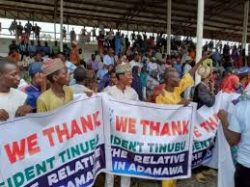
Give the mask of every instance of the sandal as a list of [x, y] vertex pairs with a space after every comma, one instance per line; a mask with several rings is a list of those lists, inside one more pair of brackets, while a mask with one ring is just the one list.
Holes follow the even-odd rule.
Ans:
[[199, 173], [195, 175], [196, 180], [200, 183], [206, 183], [207, 181], [207, 177], [202, 174], [204, 173]]
[[212, 177], [216, 177], [217, 175], [217, 174], [216, 170], [212, 169], [210, 169], [202, 171], [202, 174], [206, 176]]

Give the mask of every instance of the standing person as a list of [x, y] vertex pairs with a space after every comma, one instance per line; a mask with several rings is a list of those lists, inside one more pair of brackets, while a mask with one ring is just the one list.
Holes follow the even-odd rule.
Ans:
[[18, 64], [18, 63], [20, 60], [20, 55], [18, 51], [19, 50], [14, 49], [10, 51], [9, 52], [7, 58], [8, 60], [16, 64], [17, 66]]
[[139, 66], [140, 68], [144, 65], [141, 63], [141, 58], [138, 52], [135, 52], [133, 60], [129, 62], [129, 63], [132, 69], [134, 66]]
[[35, 47], [34, 42], [33, 39], [30, 43], [29, 47], [28, 45], [28, 50], [29, 56], [33, 56], [32, 57], [35, 55], [36, 51], [36, 45]]
[[25, 58], [28, 54], [28, 49], [27, 45], [23, 40], [19, 45], [19, 49], [21, 56], [21, 61], [23, 61], [24, 57], [25, 55]]
[[143, 67], [142, 68], [140, 75], [140, 80], [142, 85], [142, 89], [143, 99], [145, 102], [147, 99], [147, 90], [146, 92], [147, 88], [147, 78], [146, 67], [145, 66]]
[[74, 40], [71, 44], [70, 59], [70, 60], [74, 65], [78, 66], [80, 63], [79, 51], [77, 45], [77, 44]]
[[16, 28], [16, 40], [18, 41], [20, 36], [22, 35], [23, 27], [20, 21]]
[[99, 55], [103, 55], [104, 45], [105, 37], [104, 36], [104, 32], [100, 31], [99, 34], [99, 36], [97, 36], [98, 50], [98, 52], [101, 54]]
[[12, 40], [12, 42], [9, 46], [9, 51], [16, 50], [18, 50], [18, 45], [16, 45], [16, 41], [14, 40]]
[[211, 107], [213, 106], [215, 102], [214, 85], [212, 78], [212, 70], [209, 66], [205, 66], [198, 69], [198, 73], [201, 77], [201, 81], [195, 88], [193, 101], [197, 103], [198, 104], [197, 109], [198, 109], [203, 106]]
[[89, 62], [88, 60], [87, 65], [91, 67], [91, 69], [95, 71], [95, 73], [98, 71], [99, 67], [99, 63], [96, 59], [96, 55], [94, 54], [91, 55], [91, 59], [89, 59]]
[[87, 77], [86, 74], [86, 70], [80, 66], [78, 67], [74, 70], [74, 71], [73, 75], [75, 80], [76, 80], [76, 84], [71, 85], [70, 87], [72, 90], [74, 94], [88, 93], [92, 93], [94, 92], [85, 86], [86, 84]]
[[70, 32], [70, 40], [71, 42], [76, 41], [76, 34], [74, 30], [74, 28], [72, 28], [72, 30]]
[[[200, 60], [189, 72], [184, 75], [182, 79], [178, 78], [180, 77], [178, 73], [174, 68], [170, 68], [166, 70], [164, 78], [165, 78], [165, 86], [160, 95], [156, 97], [156, 103], [161, 104], [174, 104], [187, 105], [191, 102], [190, 101], [182, 98], [181, 95], [186, 89], [194, 84], [193, 77], [194, 76], [196, 71], [201, 64], [207, 57], [205, 57]], [[174, 180], [164, 180], [166, 181], [162, 181], [162, 187], [175, 187], [176, 185], [176, 181]]]
[[65, 27], [63, 27], [62, 31], [63, 35], [63, 39], [66, 40], [67, 32]]
[[107, 54], [103, 56], [103, 63], [105, 68], [108, 69], [106, 67], [109, 65], [114, 65], [115, 63], [114, 56], [113, 52], [114, 53], [113, 49], [111, 47], [110, 49], [109, 47], [108, 52]]
[[40, 35], [41, 27], [39, 27], [36, 23], [35, 26], [33, 28], [33, 32], [35, 33], [35, 37], [38, 42], [40, 39]]
[[48, 59], [46, 63], [44, 64], [43, 68], [43, 72], [51, 84], [51, 88], [41, 94], [37, 101], [37, 112], [46, 112], [54, 110], [68, 103], [73, 100], [73, 91], [67, 86], [69, 83], [69, 75], [67, 71], [67, 69], [65, 65], [61, 60], [62, 59], [56, 58], [58, 59]]
[[61, 52], [57, 54], [56, 57], [57, 58], [59, 58], [63, 61], [67, 68], [68, 74], [69, 72], [70, 80], [69, 85], [71, 85], [75, 84], [75, 80], [73, 74], [74, 70], [78, 67], [76, 66], [71, 62], [66, 59], [66, 55], [63, 53]]
[[[134, 89], [130, 87], [132, 82], [132, 80], [131, 67], [128, 65], [130, 64], [121, 64], [116, 67], [116, 75], [118, 80], [117, 85], [115, 85], [109, 88], [106, 93], [112, 97], [122, 100], [126, 99], [131, 100], [138, 100], [138, 95]], [[106, 174], [105, 187], [113, 187], [114, 185], [114, 175], [110, 174]], [[130, 187], [130, 177], [121, 176], [121, 187]]]
[[23, 116], [31, 112], [32, 110], [30, 106], [25, 104], [27, 96], [22, 92], [16, 89], [19, 85], [20, 79], [19, 73], [17, 65], [13, 63], [7, 59], [4, 58], [0, 60], [0, 121], [5, 121], [9, 119], [13, 119], [14, 117]]
[[45, 56], [50, 57], [51, 53], [51, 50], [49, 46], [48, 47], [48, 42], [46, 41], [44, 42], [43, 51]]
[[108, 86], [110, 85], [112, 77], [112, 74], [114, 70], [114, 66], [113, 65], [109, 65], [108, 70], [108, 71], [102, 78], [99, 83], [98, 87], [98, 91], [100, 92]]
[[235, 187], [250, 187], [250, 182], [249, 178], [250, 174], [250, 162], [249, 158], [250, 152], [250, 146], [249, 141], [250, 133], [250, 129], [248, 121], [249, 121], [250, 106], [250, 102], [249, 98], [248, 98], [236, 104], [232, 113], [231, 113], [229, 117], [227, 111], [221, 110], [219, 111], [218, 116], [220, 118], [222, 125], [225, 137], [230, 146], [234, 146], [237, 145], [238, 147], [237, 159], [236, 168], [234, 176]]
[[115, 55], [117, 55], [121, 53], [121, 39], [120, 32], [117, 32], [115, 38]]
[[[183, 75], [184, 75], [189, 72], [192, 68], [193, 63], [193, 59], [189, 56], [186, 56], [186, 58], [184, 64], [182, 65], [182, 69]], [[192, 87], [193, 85], [189, 87], [185, 90], [184, 94], [184, 98], [187, 99], [189, 99], [190, 100], [192, 96], [191, 97], [191, 93]]]
[[143, 94], [142, 85], [139, 74], [139, 66], [134, 66], [132, 69], [132, 77], [133, 77], [131, 86], [137, 93], [139, 97], [139, 100], [142, 101], [143, 99]]
[[105, 56], [104, 54], [103, 61], [103, 70], [100, 70], [100, 72], [104, 75], [100, 76], [100, 79], [102, 79], [102, 78], [108, 71], [110, 67], [110, 66], [114, 66], [115, 64], [115, 60], [113, 54], [114, 52], [112, 48], [110, 48], [109, 47], [108, 52]]
[[43, 52], [43, 46], [42, 46], [40, 41], [38, 39], [36, 47], [36, 51], [38, 51]]
[[22, 90], [27, 94], [27, 98], [26, 103], [30, 105], [32, 107], [32, 111], [35, 112], [36, 112], [36, 105], [38, 97], [40, 96], [42, 92], [46, 91], [47, 86], [47, 82], [43, 73], [42, 72], [42, 63], [37, 62], [33, 62], [35, 63], [30, 64], [29, 69], [29, 75], [31, 78], [31, 83], [26, 87]]
[[117, 85], [118, 80], [117, 79], [115, 69], [114, 71], [114, 68], [110, 74], [110, 79], [107, 87], [106, 87], [102, 90], [105, 92], [109, 91], [107, 90], [110, 89], [112, 86]]
[[227, 69], [225, 73], [226, 75], [225, 74], [224, 78], [221, 83], [221, 90], [224, 92], [228, 93], [232, 93], [237, 92], [238, 87], [239, 89], [240, 84], [240, 80], [238, 76], [234, 74], [232, 70], [231, 69]]
[[53, 46], [52, 47], [52, 56], [53, 56], [60, 52], [60, 46], [58, 46], [58, 42], [56, 41], [55, 41]]
[[24, 29], [26, 34], [27, 34], [28, 40], [29, 40], [32, 29], [32, 25], [29, 20], [28, 21], [25, 25]]

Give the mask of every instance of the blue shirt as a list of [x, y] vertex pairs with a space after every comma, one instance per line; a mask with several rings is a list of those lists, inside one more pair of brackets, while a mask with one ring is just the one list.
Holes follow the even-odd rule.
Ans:
[[111, 77], [109, 73], [106, 73], [103, 77], [99, 83], [98, 88], [98, 92], [100, 92], [109, 85], [111, 81]]
[[249, 119], [250, 109], [250, 100], [245, 100], [247, 101], [241, 101], [235, 105], [234, 110], [229, 116], [229, 130], [234, 131], [232, 132], [240, 133], [241, 135], [240, 143], [238, 145], [238, 153], [237, 162], [244, 166], [248, 168], [250, 168], [250, 127]]
[[108, 71], [107, 69], [100, 69], [99, 71], [98, 69], [97, 75], [96, 75], [98, 79], [100, 79], [101, 80]]
[[32, 45], [29, 45], [28, 48], [28, 52], [32, 54], [35, 54], [36, 52], [36, 46]]
[[74, 74], [73, 76], [74, 71], [77, 67], [72, 63], [70, 61], [66, 61], [65, 64], [67, 68], [68, 72], [70, 75], [70, 81], [69, 85], [73, 85], [77, 82], [76, 81], [74, 78]]
[[40, 89], [35, 86], [31, 84], [29, 85], [25, 88], [25, 92], [27, 95], [27, 97], [26, 104], [30, 105], [33, 109], [36, 109], [36, 103], [38, 98], [41, 94], [41, 93]]
[[105, 55], [103, 58], [103, 64], [106, 65], [114, 65], [114, 58], [108, 55]]
[[177, 63], [173, 65], [173, 66], [179, 74], [181, 76], [183, 72], [182, 71], [182, 64], [179, 64]]
[[50, 47], [48, 46], [43, 46], [43, 52], [46, 53], [44, 54], [49, 56], [50, 54]]

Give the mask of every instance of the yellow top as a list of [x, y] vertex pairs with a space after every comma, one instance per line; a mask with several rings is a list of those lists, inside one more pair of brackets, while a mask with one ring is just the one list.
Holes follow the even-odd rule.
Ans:
[[73, 93], [71, 89], [67, 86], [63, 86], [65, 87], [63, 89], [65, 93], [65, 97], [63, 98], [56, 96], [51, 89], [50, 89], [46, 91], [38, 98], [37, 103], [37, 112], [46, 112], [54, 110], [68, 103], [73, 100]]
[[156, 103], [161, 104], [178, 104], [182, 99], [181, 95], [187, 88], [192, 86], [194, 83], [192, 76], [188, 73], [184, 75], [182, 79], [181, 79], [178, 87], [174, 88], [174, 90], [173, 92], [169, 92], [164, 89], [163, 93], [156, 97]]

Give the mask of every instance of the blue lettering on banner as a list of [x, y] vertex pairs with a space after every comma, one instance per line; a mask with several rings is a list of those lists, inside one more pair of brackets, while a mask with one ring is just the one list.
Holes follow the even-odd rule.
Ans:
[[119, 147], [112, 146], [112, 152], [113, 172], [116, 174], [126, 174], [136, 176], [143, 176], [149, 178], [155, 179], [159, 178], [167, 178], [180, 176], [184, 176], [188, 175], [188, 160], [189, 160], [188, 156], [189, 152], [185, 151], [179, 153], [173, 154], [140, 154], [131, 152], [126, 150]]
[[[33, 186], [40, 187], [50, 186], [57, 187], [71, 187], [75, 186], [80, 187], [88, 187], [92, 186], [98, 173], [100, 173], [104, 168], [105, 170], [105, 161], [104, 144], [96, 147], [96, 150], [89, 154], [76, 159], [71, 161], [56, 169], [38, 178], [34, 181], [26, 185], [25, 186], [25, 187], [29, 187]], [[99, 152], [96, 156], [95, 152]]]

